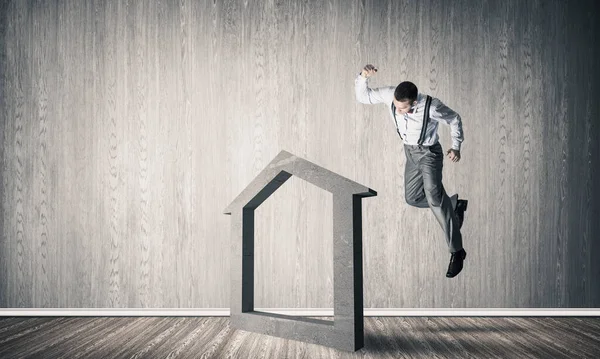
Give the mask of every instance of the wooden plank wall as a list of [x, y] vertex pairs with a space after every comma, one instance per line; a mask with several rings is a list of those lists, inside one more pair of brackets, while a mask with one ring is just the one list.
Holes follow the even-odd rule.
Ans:
[[[0, 15], [0, 169], [0, 306], [43, 308], [229, 308], [230, 218], [221, 212], [282, 148], [376, 190], [379, 196], [363, 200], [364, 302], [366, 308], [503, 307], [600, 307], [599, 148], [598, 25], [594, 1], [447, 1], [341, 0], [319, 1], [2, 1]], [[404, 151], [384, 106], [359, 105], [354, 98], [354, 77], [365, 63], [374, 63], [380, 70], [370, 81], [372, 88], [412, 80], [421, 91], [439, 98], [462, 115], [465, 136], [461, 163], [444, 162], [445, 189], [471, 201], [463, 230], [467, 258], [464, 271], [453, 280], [444, 277], [449, 255], [442, 233], [431, 211], [409, 207], [404, 201]], [[331, 195], [293, 177], [257, 210], [255, 306], [274, 308], [329, 308], [333, 306]], [[439, 127], [443, 149], [451, 145], [448, 127]]]

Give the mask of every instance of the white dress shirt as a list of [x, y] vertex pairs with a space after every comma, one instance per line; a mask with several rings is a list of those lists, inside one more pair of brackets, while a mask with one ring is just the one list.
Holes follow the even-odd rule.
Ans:
[[[410, 108], [412, 113], [403, 114], [397, 113], [395, 117], [392, 111], [392, 105], [396, 86], [381, 87], [373, 89], [368, 87], [368, 79], [364, 77], [359, 73], [355, 80], [355, 88], [356, 98], [360, 103], [367, 104], [376, 104], [381, 103], [386, 104], [391, 117], [405, 144], [410, 145], [417, 145], [421, 134], [426, 98], [426, 94], [418, 93], [417, 100], [417, 104]], [[430, 117], [425, 134], [425, 138], [422, 145], [426, 146], [430, 146], [438, 142], [439, 138], [437, 131], [439, 122], [443, 121], [451, 127], [452, 149], [459, 150], [464, 139], [461, 119], [460, 115], [442, 103], [439, 99], [432, 97], [429, 116]]]

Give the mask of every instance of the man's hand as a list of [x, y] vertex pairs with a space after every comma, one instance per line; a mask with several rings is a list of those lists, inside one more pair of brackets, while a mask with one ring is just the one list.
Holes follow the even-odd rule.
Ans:
[[368, 64], [362, 69], [361, 74], [364, 78], [367, 78], [373, 75], [377, 72], [377, 70], [373, 65], [369, 64]]
[[456, 162], [460, 161], [461, 156], [460, 155], [460, 150], [450, 149], [447, 151], [447, 154], [449, 158], [452, 162]]

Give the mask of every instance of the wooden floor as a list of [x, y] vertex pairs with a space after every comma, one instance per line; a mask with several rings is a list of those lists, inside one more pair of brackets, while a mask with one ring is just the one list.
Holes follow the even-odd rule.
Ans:
[[[325, 347], [233, 329], [229, 325], [229, 317], [1, 317], [0, 322], [0, 358], [59, 358], [63, 357], [74, 358], [334, 358], [563, 358], [600, 358], [600, 318], [594, 317], [373, 317], [365, 317], [365, 347], [353, 354]], [[319, 317], [326, 320], [332, 317]]]

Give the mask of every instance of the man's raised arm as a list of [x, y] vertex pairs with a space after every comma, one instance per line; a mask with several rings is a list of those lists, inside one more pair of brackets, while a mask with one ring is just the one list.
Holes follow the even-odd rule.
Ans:
[[365, 66], [355, 79], [355, 88], [356, 98], [358, 102], [365, 104], [391, 103], [392, 99], [389, 97], [391, 91], [392, 97], [393, 95], [394, 87], [384, 87], [372, 89], [368, 87], [368, 78], [373, 75], [374, 75], [377, 70], [374, 66], [369, 64]]

